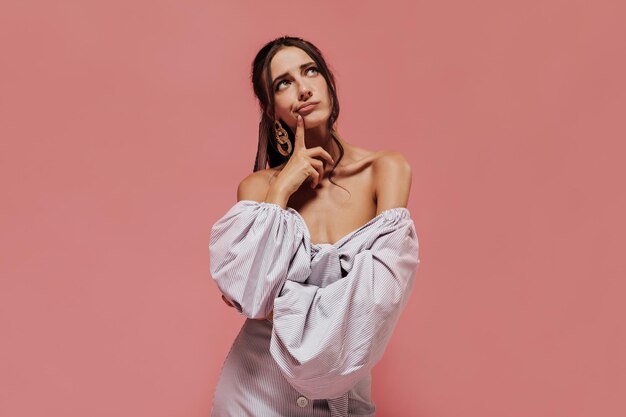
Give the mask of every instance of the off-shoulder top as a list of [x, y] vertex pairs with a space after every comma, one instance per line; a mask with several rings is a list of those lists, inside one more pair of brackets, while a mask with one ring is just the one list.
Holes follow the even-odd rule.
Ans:
[[[211, 276], [221, 291], [235, 306], [238, 311], [247, 318], [224, 363], [213, 399], [212, 417], [247, 416], [374, 416], [375, 407], [370, 397], [371, 370], [381, 358], [411, 291], [419, 262], [417, 233], [408, 209], [403, 207], [387, 209], [334, 243], [313, 243], [304, 219], [295, 209], [272, 203], [240, 200], [212, 226], [209, 248]], [[273, 309], [273, 320], [252, 320], [267, 317]]]

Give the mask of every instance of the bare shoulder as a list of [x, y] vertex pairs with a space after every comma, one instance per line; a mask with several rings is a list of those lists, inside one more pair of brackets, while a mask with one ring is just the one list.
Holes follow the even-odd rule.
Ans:
[[401, 152], [393, 150], [382, 150], [374, 153], [373, 158], [373, 166], [374, 170], [378, 171], [397, 170], [408, 171], [410, 174], [411, 168], [410, 164], [405, 156]]
[[385, 170], [394, 165], [410, 169], [408, 161], [401, 152], [393, 150], [369, 150], [351, 145], [351, 153], [353, 156], [353, 160], [349, 161], [347, 165], [354, 164], [370, 166], [375, 170]]
[[390, 150], [378, 151], [372, 165], [377, 205], [377, 214], [387, 209], [399, 207], [406, 207], [408, 203], [412, 177], [412, 168], [406, 157], [400, 151]]
[[258, 202], [264, 201], [267, 195], [271, 182], [278, 172], [275, 168], [269, 168], [256, 171], [243, 178], [238, 187], [237, 192], [237, 201], [246, 200], [250, 200]]

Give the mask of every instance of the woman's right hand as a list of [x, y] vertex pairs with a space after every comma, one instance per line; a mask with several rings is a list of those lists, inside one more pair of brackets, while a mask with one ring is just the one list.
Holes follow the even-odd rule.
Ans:
[[310, 178], [311, 188], [315, 188], [322, 181], [324, 174], [324, 162], [314, 157], [320, 157], [326, 160], [329, 164], [334, 164], [334, 161], [329, 153], [320, 146], [315, 147], [310, 149], [306, 148], [304, 136], [305, 127], [303, 117], [298, 114], [296, 127], [294, 149], [288, 161], [276, 178], [276, 183], [279, 183], [285, 192], [290, 196], [297, 191], [303, 182]]

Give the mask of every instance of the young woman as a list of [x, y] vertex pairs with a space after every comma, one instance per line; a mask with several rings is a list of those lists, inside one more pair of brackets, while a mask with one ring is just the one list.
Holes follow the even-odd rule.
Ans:
[[417, 235], [407, 205], [411, 181], [411, 168], [403, 155], [395, 151], [371, 151], [349, 144], [339, 134], [336, 128], [339, 108], [334, 79], [320, 51], [308, 41], [292, 37], [281, 37], [266, 44], [255, 57], [252, 68], [252, 83], [261, 108], [258, 152], [253, 173], [242, 180], [237, 190], [238, 202], [212, 226], [209, 249], [211, 274], [222, 293], [222, 298], [247, 318], [224, 363], [212, 403], [212, 417], [375, 416], [375, 405], [371, 398], [371, 369], [381, 358], [411, 291], [419, 261]]

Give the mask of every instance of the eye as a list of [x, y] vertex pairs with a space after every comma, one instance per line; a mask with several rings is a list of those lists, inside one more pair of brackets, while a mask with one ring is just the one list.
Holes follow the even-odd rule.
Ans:
[[276, 91], [278, 91], [279, 90], [282, 83], [285, 82], [289, 82], [286, 80], [281, 80], [276, 86]]
[[[306, 72], [313, 70], [315, 71], [315, 74], [319, 74], [319, 70], [314, 66], [310, 66], [312, 67], [307, 68]], [[290, 82], [287, 80], [281, 80], [276, 86], [275, 91], [278, 91], [280, 88], [281, 84], [285, 82]]]

